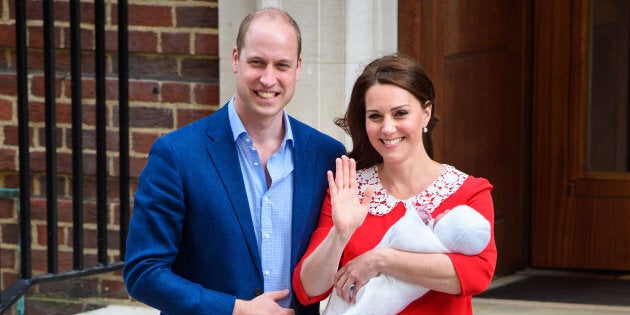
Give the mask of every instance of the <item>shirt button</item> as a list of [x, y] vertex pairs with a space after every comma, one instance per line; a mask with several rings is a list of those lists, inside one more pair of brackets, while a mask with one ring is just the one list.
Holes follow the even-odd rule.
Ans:
[[259, 164], [258, 162], [254, 162], [253, 165], [257, 167]]
[[264, 271], [264, 275], [267, 276], [271, 275], [270, 274], [270, 271]]
[[245, 138], [245, 142], [249, 143], [251, 140], [249, 138]]
[[263, 294], [263, 290], [262, 290], [258, 288], [254, 290], [253, 293], [255, 296], [259, 296]]
[[270, 238], [270, 234], [269, 233], [265, 233], [264, 236], [265, 239], [269, 239]]

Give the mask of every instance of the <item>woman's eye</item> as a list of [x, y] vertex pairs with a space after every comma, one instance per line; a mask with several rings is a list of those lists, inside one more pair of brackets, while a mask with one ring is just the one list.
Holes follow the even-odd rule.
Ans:
[[369, 116], [368, 114], [368, 119], [373, 120], [379, 119], [380, 117], [380, 115], [376, 114], [370, 114]]
[[399, 111], [395, 112], [394, 116], [398, 117], [402, 117], [408, 114], [408, 112], [406, 111]]

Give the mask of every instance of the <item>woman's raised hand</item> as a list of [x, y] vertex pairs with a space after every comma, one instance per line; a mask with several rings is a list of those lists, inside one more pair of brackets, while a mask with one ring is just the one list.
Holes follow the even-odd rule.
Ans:
[[367, 214], [374, 189], [372, 186], [367, 187], [362, 200], [359, 199], [358, 188], [356, 180], [356, 161], [345, 156], [336, 159], [336, 170], [335, 177], [330, 170], [327, 174], [328, 178], [332, 209], [332, 215], [334, 227], [340, 235], [350, 238], [353, 233], [363, 222]]

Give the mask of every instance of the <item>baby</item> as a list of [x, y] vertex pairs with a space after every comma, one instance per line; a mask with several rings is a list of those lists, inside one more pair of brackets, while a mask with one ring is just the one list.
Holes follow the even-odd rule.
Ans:
[[[480, 214], [471, 207], [464, 205], [459, 205], [440, 216], [433, 222], [428, 214], [408, 206], [405, 215], [390, 228], [376, 247], [387, 247], [409, 252], [428, 253], [459, 253], [467, 255], [477, 255], [486, 247], [490, 239], [490, 223]], [[323, 314], [346, 314], [369, 315], [396, 314], [403, 310], [411, 303], [429, 291], [427, 288], [381, 274], [371, 279], [357, 292], [356, 303], [352, 304], [345, 301], [333, 290]]]

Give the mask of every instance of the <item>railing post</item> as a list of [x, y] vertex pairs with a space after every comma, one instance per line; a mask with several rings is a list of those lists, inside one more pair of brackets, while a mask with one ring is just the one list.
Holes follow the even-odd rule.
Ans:
[[58, 272], [58, 237], [57, 233], [58, 229], [57, 202], [57, 154], [56, 150], [57, 144], [56, 119], [55, 68], [55, 59], [54, 20], [54, 5], [53, 0], [43, 0], [44, 24], [44, 53], [45, 99], [45, 114], [46, 172], [47, 222], [48, 272], [53, 274]]
[[72, 174], [73, 220], [73, 269], [80, 270], [84, 268], [83, 249], [83, 160], [83, 150], [82, 115], [81, 64], [81, 29], [80, 0], [70, 0], [71, 45], [71, 85], [72, 89], [71, 93], [72, 101], [72, 153], [73, 167]]
[[18, 98], [17, 102], [18, 120], [19, 164], [20, 198], [19, 202], [21, 210], [19, 214], [20, 240], [22, 250], [19, 254], [20, 258], [20, 269], [21, 279], [31, 279], [31, 237], [30, 232], [31, 228], [30, 219], [31, 210], [30, 203], [31, 190], [30, 175], [30, 157], [29, 153], [30, 139], [28, 121], [29, 121], [28, 108], [28, 81], [26, 37], [26, 12], [24, 0], [16, 0], [15, 4], [16, 32], [17, 80], [17, 90]]
[[96, 108], [96, 143], [97, 201], [97, 233], [98, 261], [103, 265], [107, 265], [107, 223], [108, 219], [107, 212], [107, 188], [106, 123], [106, 84], [105, 51], [105, 7], [104, 0], [95, 0], [94, 4], [95, 44], [95, 62]]
[[129, 156], [129, 115], [128, 70], [128, 21], [127, 0], [120, 0], [118, 3], [118, 46], [119, 71], [119, 147], [119, 163], [120, 167], [119, 178], [120, 196], [119, 196], [120, 226], [120, 260], [124, 262], [126, 250], [126, 240], [127, 236], [130, 207], [130, 202], [129, 181], [130, 177]]

